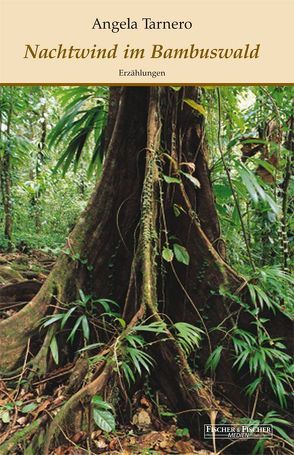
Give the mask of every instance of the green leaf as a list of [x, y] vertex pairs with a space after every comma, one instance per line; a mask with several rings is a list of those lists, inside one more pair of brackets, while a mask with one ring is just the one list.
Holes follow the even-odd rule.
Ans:
[[94, 349], [98, 347], [103, 346], [103, 343], [95, 343], [88, 345], [83, 348], [79, 349], [78, 353], [79, 352], [83, 352], [85, 351]]
[[112, 413], [106, 410], [102, 410], [98, 408], [94, 407], [93, 412], [93, 417], [96, 424], [100, 429], [107, 432], [111, 432], [115, 430], [115, 419]]
[[118, 321], [123, 329], [126, 327], [126, 321], [122, 318], [116, 317], [115, 320]]
[[127, 363], [124, 362], [122, 365], [122, 368], [126, 379], [129, 386], [130, 386], [131, 382], [135, 383], [135, 377], [130, 367]]
[[233, 147], [235, 145], [240, 141], [240, 135], [238, 135], [232, 139], [228, 142], [227, 147], [229, 149]]
[[256, 304], [256, 295], [255, 286], [249, 283], [248, 283], [247, 287], [248, 287], [250, 294], [251, 299], [255, 306]]
[[[88, 302], [92, 299], [92, 296], [90, 295], [85, 295], [81, 288], [79, 291], [80, 297], [80, 301], [78, 301], [82, 306], [86, 306]], [[81, 260], [80, 262], [85, 265], [88, 261], [85, 259], [86, 260]]]
[[13, 410], [15, 406], [16, 402], [15, 404], [13, 403], [8, 403], [5, 405], [3, 406], [8, 410]]
[[169, 248], [165, 247], [162, 251], [162, 256], [164, 260], [168, 262], [172, 262], [174, 255], [173, 251]]
[[102, 298], [101, 298], [96, 300], [92, 303], [99, 303], [104, 309], [106, 313], [110, 313], [111, 311], [111, 305], [118, 307], [120, 306], [114, 301], [110, 299]]
[[9, 411], [5, 411], [7, 410], [3, 411], [0, 415], [0, 417], [3, 423], [8, 423], [10, 422], [10, 418]]
[[231, 218], [233, 224], [235, 225], [236, 229], [239, 229], [240, 223], [240, 218], [239, 213], [237, 207], [238, 206], [235, 206], [232, 213]]
[[242, 164], [239, 164], [237, 167], [240, 175], [243, 181], [243, 182], [252, 198], [255, 203], [260, 199], [267, 202], [274, 213], [277, 215], [279, 214], [281, 210], [280, 208], [270, 195], [266, 193], [264, 189], [262, 188], [253, 172], [252, 172]]
[[[141, 377], [142, 371], [141, 369], [140, 362], [138, 361], [138, 357], [137, 353], [140, 352], [136, 349], [130, 348], [128, 349], [128, 353], [129, 353], [133, 364], [135, 368], [138, 372]], [[148, 368], [147, 369], [148, 371]]]
[[184, 427], [185, 428], [177, 428], [176, 432], [176, 436], [183, 437], [189, 437], [189, 432], [188, 428]]
[[142, 372], [141, 365], [149, 374], [150, 370], [149, 366], [153, 366], [153, 364], [152, 357], [140, 350], [135, 348], [128, 348], [128, 350], [127, 351], [133, 364], [135, 368], [138, 372], [141, 377]]
[[69, 341], [73, 342], [75, 335], [78, 329], [80, 324], [81, 324], [83, 316], [80, 316], [77, 320], [67, 339], [67, 341]]
[[195, 102], [194, 100], [190, 99], [184, 99], [184, 102], [188, 105], [193, 109], [201, 113], [205, 118], [207, 114], [203, 106]]
[[175, 177], [167, 176], [163, 174], [162, 176], [166, 183], [177, 183], [177, 184], [181, 183], [181, 180], [180, 179]]
[[110, 404], [103, 400], [103, 398], [99, 395], [94, 395], [91, 400], [91, 404], [95, 407], [99, 407], [101, 409], [108, 410], [112, 410], [112, 406]]
[[35, 410], [38, 406], [38, 404], [36, 403], [30, 403], [26, 405], [21, 409], [21, 412], [27, 414], [25, 413], [29, 413]]
[[178, 342], [182, 347], [187, 355], [196, 347], [198, 347], [201, 339], [201, 334], [203, 331], [197, 327], [191, 324], [184, 322], [176, 322], [173, 326], [177, 331], [176, 338]]
[[252, 452], [252, 455], [262, 455], [264, 454], [265, 442], [267, 438], [261, 438], [256, 444]]
[[143, 347], [144, 345], [144, 338], [140, 336], [132, 334], [125, 336], [125, 339], [132, 347], [137, 348], [138, 346]]
[[268, 162], [264, 160], [256, 158], [251, 158], [252, 161], [257, 164], [261, 166], [268, 171], [271, 175], [275, 175], [276, 170], [275, 166], [272, 165]]
[[90, 330], [88, 320], [86, 316], [84, 315], [82, 318], [82, 326], [84, 337], [85, 337], [87, 341], [88, 340], [90, 335]]
[[186, 213], [182, 206], [181, 206], [177, 204], [173, 204], [173, 210], [176, 217], [180, 216], [182, 212], [183, 213]]
[[213, 187], [214, 194], [215, 194], [217, 198], [218, 198], [222, 201], [226, 201], [232, 194], [231, 189], [229, 185], [221, 184], [214, 184]]
[[164, 412], [160, 412], [160, 416], [165, 417], [175, 417], [176, 415], [175, 413], [167, 411], [162, 411]]
[[201, 186], [199, 180], [191, 175], [191, 174], [181, 171], [179, 172], [184, 175], [189, 181], [191, 181], [196, 188], [200, 188]]
[[247, 395], [252, 396], [262, 381], [262, 378], [259, 377], [256, 379], [247, 386], [246, 386], [245, 390]]
[[[91, 175], [95, 167], [98, 169], [103, 158], [103, 149], [102, 145], [105, 125], [106, 125], [107, 115], [106, 101], [103, 97], [106, 92], [104, 88], [87, 88], [87, 93], [81, 91], [78, 87], [71, 90], [67, 96], [63, 96], [63, 100], [67, 103], [64, 114], [57, 124], [51, 131], [49, 135], [48, 147], [57, 146], [64, 140], [65, 148], [55, 167], [54, 172], [62, 165], [64, 175], [72, 163], [74, 167], [74, 171], [76, 171], [81, 158], [86, 149], [85, 145], [89, 144], [90, 140], [94, 140], [94, 147], [90, 164], [88, 168], [88, 175]], [[73, 96], [69, 96], [72, 92]]]
[[293, 445], [293, 441], [294, 442], [281, 427], [274, 425], [273, 426], [273, 427], [276, 432], [277, 433], [284, 439], [292, 445]]
[[223, 347], [221, 344], [220, 346], [216, 347], [211, 353], [206, 362], [205, 369], [206, 372], [209, 368], [211, 371], [215, 371], [218, 365], [220, 360]]
[[72, 307], [71, 309], [64, 314], [62, 319], [60, 327], [61, 327], [62, 330], [66, 324], [66, 323], [72, 314], [76, 309], [78, 307]]
[[46, 327], [62, 319], [63, 319], [64, 315], [64, 313], [62, 313], [60, 314], [55, 315], [48, 317], [48, 319], [43, 323], [43, 327]]
[[55, 336], [53, 336], [53, 337], [50, 344], [50, 348], [53, 359], [56, 365], [58, 365], [59, 361], [59, 357], [58, 346], [57, 341]]
[[250, 175], [246, 169], [239, 168], [239, 172], [243, 182], [247, 189], [253, 201], [256, 203], [258, 202], [258, 194], [256, 190], [252, 180], [250, 177]]
[[144, 331], [158, 333], [164, 333], [166, 330], [166, 324], [162, 321], [155, 321], [148, 324], [143, 323], [135, 326], [133, 329], [133, 331]]
[[175, 243], [173, 246], [174, 253], [177, 260], [177, 261], [186, 265], [189, 265], [190, 259], [189, 253], [188, 252], [186, 248], [180, 245]]

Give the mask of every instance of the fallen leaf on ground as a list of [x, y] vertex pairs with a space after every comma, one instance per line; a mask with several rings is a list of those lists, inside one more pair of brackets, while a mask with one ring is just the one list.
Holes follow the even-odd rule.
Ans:
[[191, 454], [195, 453], [194, 446], [188, 441], [184, 441], [180, 440], [175, 443], [175, 445], [174, 445], [178, 452], [182, 454]]

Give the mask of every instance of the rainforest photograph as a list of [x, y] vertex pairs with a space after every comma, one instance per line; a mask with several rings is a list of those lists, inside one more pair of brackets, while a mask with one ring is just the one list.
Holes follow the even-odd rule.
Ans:
[[0, 87], [0, 455], [84, 455], [99, 454], [150, 455], [173, 454], [226, 455], [294, 455], [293, 412], [293, 212], [294, 191], [292, 170], [294, 113], [293, 87], [285, 85], [188, 86], [6, 85]]

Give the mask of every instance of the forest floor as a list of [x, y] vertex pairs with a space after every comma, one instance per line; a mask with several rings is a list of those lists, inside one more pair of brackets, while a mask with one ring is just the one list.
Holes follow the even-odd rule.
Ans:
[[[155, 400], [141, 392], [136, 395], [132, 403], [132, 420], [130, 425], [118, 425], [116, 433], [106, 433], [94, 428], [77, 433], [70, 440], [64, 433], [64, 444], [53, 451], [51, 455], [106, 454], [110, 453], [131, 454], [192, 454], [207, 455], [212, 454], [208, 446], [190, 437], [188, 429], [177, 427], [176, 416], [168, 412], [160, 414]], [[73, 368], [73, 364], [58, 366], [46, 376], [29, 385], [26, 378], [29, 371], [28, 360], [32, 346], [28, 345], [27, 351], [24, 356], [24, 362], [21, 372], [12, 377], [0, 379], [0, 445], [11, 438], [16, 432], [24, 430], [41, 419], [49, 420], [64, 401], [63, 391], [66, 385], [66, 380]], [[55, 257], [37, 249], [28, 251], [0, 254], [0, 320], [10, 317], [34, 297], [46, 279], [55, 262]], [[22, 442], [11, 453], [17, 455], [23, 454], [24, 446]]]
[[11, 316], [22, 308], [25, 304], [31, 300], [38, 291], [48, 275], [55, 262], [55, 258], [48, 254], [38, 250], [32, 250], [28, 253], [22, 252], [17, 252], [0, 254], [0, 319], [4, 319]]

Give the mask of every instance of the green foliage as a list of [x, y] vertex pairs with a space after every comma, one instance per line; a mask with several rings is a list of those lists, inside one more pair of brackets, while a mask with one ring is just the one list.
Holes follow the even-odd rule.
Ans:
[[38, 406], [38, 404], [33, 402], [31, 403], [30, 403], [26, 405], [21, 408], [21, 412], [25, 414], [29, 413], [35, 410]]
[[173, 250], [167, 246], [164, 247], [162, 251], [162, 255], [163, 259], [167, 262], [172, 262], [174, 258], [175, 257], [177, 261], [184, 264], [185, 265], [189, 265], [190, 259], [189, 253], [188, 252], [186, 248], [174, 242], [173, 247], [172, 245]]
[[185, 427], [183, 428], [177, 428], [176, 431], [176, 436], [180, 438], [187, 437], [188, 439], [190, 435], [189, 430], [189, 429]]
[[[246, 419], [242, 419], [242, 423], [258, 426], [259, 425], [272, 425], [274, 434], [273, 437], [278, 436], [279, 438], [277, 441], [279, 447], [281, 440], [283, 445], [287, 443], [291, 449], [293, 446], [293, 441], [288, 435], [284, 429], [285, 426], [290, 428], [292, 427], [292, 423], [280, 417], [278, 413], [272, 410], [266, 413], [264, 417], [260, 419], [252, 419], [248, 420]], [[251, 455], [263, 455], [265, 448], [265, 444], [268, 438], [264, 437], [259, 439], [254, 448]]]
[[194, 100], [190, 99], [185, 99], [184, 102], [188, 105], [194, 110], [195, 110], [201, 114], [205, 117], [207, 115], [205, 110], [203, 106], [195, 102]]
[[185, 265], [189, 265], [190, 259], [189, 253], [188, 252], [186, 248], [176, 243], [174, 243], [173, 246], [173, 250], [176, 258], [178, 262], [182, 263]]
[[1, 407], [0, 412], [0, 417], [3, 423], [5, 424], [10, 422], [10, 417], [9, 410], [4, 407]]
[[268, 203], [272, 211], [277, 215], [280, 213], [280, 208], [269, 194], [262, 188], [262, 184], [260, 178], [259, 181], [252, 171], [243, 165], [238, 163], [237, 166], [238, 171], [247, 190], [253, 201], [256, 203], [260, 200]]
[[[248, 248], [245, 244], [244, 235], [241, 230], [241, 221], [236, 206], [236, 201], [231, 190], [233, 190], [241, 210], [241, 215], [252, 256], [257, 267], [269, 263], [269, 257], [272, 264], [281, 264], [283, 260], [283, 251], [280, 231], [282, 222], [282, 194], [280, 190], [282, 186], [288, 161], [291, 155], [291, 151], [285, 148], [285, 141], [289, 133], [290, 119], [293, 107], [293, 90], [286, 87], [221, 87], [221, 139], [225, 161], [229, 170], [232, 182], [232, 188], [228, 180], [218, 148], [218, 110], [215, 90], [205, 91], [203, 103], [207, 113], [206, 134], [211, 160], [211, 173], [216, 200], [216, 204], [227, 247], [229, 262], [242, 273], [248, 273]], [[260, 150], [254, 155], [243, 159], [241, 147], [249, 144], [260, 145]], [[269, 124], [275, 125], [280, 135], [280, 143], [275, 142], [266, 136]], [[263, 181], [259, 174], [260, 169], [265, 169], [272, 177], [272, 182]], [[290, 235], [292, 222], [290, 211], [287, 216], [285, 229]], [[289, 184], [287, 205], [290, 207], [293, 200], [293, 190]], [[270, 161], [271, 155], [277, 160]]]
[[291, 376], [293, 372], [293, 367], [291, 361], [291, 357], [285, 351], [286, 347], [280, 338], [270, 338], [268, 334], [258, 327], [258, 337], [254, 336], [251, 332], [238, 328], [234, 330], [232, 338], [233, 343], [236, 354], [236, 359], [234, 363], [240, 370], [246, 363], [249, 367], [250, 374], [256, 378], [246, 388], [246, 392], [251, 396], [261, 384], [264, 379], [267, 379], [270, 386], [280, 402], [281, 406], [286, 406], [287, 400], [287, 394], [286, 385], [291, 384]]
[[39, 405], [35, 402], [25, 402], [22, 400], [17, 400], [15, 401], [6, 403], [0, 406], [0, 419], [3, 423], [4, 424], [9, 424], [11, 420], [11, 413], [16, 411], [23, 414], [28, 414], [34, 411], [38, 406]]
[[112, 406], [103, 400], [101, 396], [96, 395], [92, 398], [91, 402], [93, 414], [93, 418], [97, 426], [102, 430], [108, 433], [115, 431], [115, 425], [116, 427], [115, 419]]
[[124, 357], [122, 365], [122, 368], [128, 383], [130, 384], [130, 380], [134, 381], [134, 375], [132, 371], [136, 372], [141, 376], [144, 369], [150, 375], [150, 369], [153, 365], [153, 360], [151, 356], [140, 349], [145, 345], [141, 337], [135, 337], [130, 335], [126, 337], [126, 345], [124, 348]]
[[[266, 266], [255, 270], [247, 280], [247, 286], [251, 300], [245, 302], [238, 296], [224, 290], [221, 293], [224, 297], [233, 301], [240, 306], [241, 310], [249, 314], [251, 318], [251, 326], [246, 330], [237, 326], [225, 334], [230, 336], [234, 348], [235, 358], [234, 364], [238, 370], [244, 371], [248, 368], [251, 380], [245, 388], [246, 393], [251, 396], [261, 388], [270, 387], [276, 396], [281, 406], [285, 407], [287, 403], [289, 390], [293, 381], [293, 365], [291, 357], [287, 354], [285, 341], [281, 338], [274, 338], [270, 336], [267, 326], [270, 322], [270, 317], [263, 317], [263, 310], [270, 311], [273, 315], [278, 312], [282, 312], [289, 317], [293, 312], [293, 278], [277, 266]], [[220, 345], [211, 354], [206, 364], [206, 368], [214, 371], [219, 361], [221, 350]], [[219, 330], [226, 330], [220, 327]]]
[[199, 186], [201, 186], [199, 180], [190, 174], [186, 172], [180, 171], [179, 172], [183, 175], [191, 182], [192, 182], [192, 183], [196, 189], [201, 187]]
[[54, 361], [57, 366], [59, 362], [59, 353], [57, 341], [55, 336], [53, 336], [51, 341], [50, 344], [50, 350]]
[[181, 182], [181, 180], [179, 178], [175, 177], [168, 176], [163, 174], [162, 176], [166, 183], [170, 184], [171, 183], [175, 183], [177, 184]]
[[[67, 91], [58, 87], [1, 87], [0, 103], [1, 107], [0, 124], [0, 170], [4, 152], [9, 150], [11, 182], [11, 200], [14, 220], [13, 245], [17, 248], [21, 245], [25, 245], [28, 250], [41, 248], [54, 253], [64, 244], [67, 234], [73, 227], [80, 213], [84, 208], [94, 182], [86, 176], [88, 163], [82, 162], [76, 175], [70, 170], [62, 180], [59, 172], [53, 175], [52, 171], [60, 154], [56, 146], [48, 149], [48, 135], [60, 115], [62, 108], [59, 96], [61, 91]], [[6, 249], [8, 244], [1, 229], [0, 234], [0, 249]], [[4, 206], [0, 203], [0, 222], [4, 221]], [[8, 118], [10, 114], [11, 122], [8, 131]], [[12, 115], [10, 111], [12, 104]]]
[[209, 356], [206, 362], [205, 369], [206, 371], [210, 369], [213, 373], [215, 371], [218, 365], [221, 358], [221, 355], [223, 350], [223, 346], [221, 345], [215, 348]]
[[[227, 259], [246, 279], [247, 284], [245, 293], [237, 291], [233, 294], [226, 291], [220, 293], [227, 301], [239, 306], [241, 314], [245, 312], [252, 322], [249, 327], [241, 329], [238, 316], [235, 327], [230, 330], [222, 326], [213, 328], [223, 333], [223, 339], [230, 339], [233, 346], [235, 367], [243, 373], [248, 381], [245, 392], [257, 400], [259, 392], [271, 388], [282, 406], [286, 406], [291, 385], [293, 368], [290, 358], [286, 351], [286, 340], [270, 336], [271, 326], [277, 313], [282, 313], [287, 317], [293, 316], [293, 278], [285, 267], [284, 257], [287, 241], [291, 239], [290, 233], [292, 223], [289, 207], [293, 201], [293, 191], [290, 184], [287, 195], [282, 192], [287, 164], [292, 151], [285, 149], [285, 141], [289, 134], [289, 120], [293, 112], [293, 92], [285, 87], [220, 88], [221, 98], [221, 132], [218, 123], [219, 111], [216, 107], [217, 93], [212, 90], [206, 92], [203, 104], [207, 114], [206, 121], [206, 132], [211, 158], [211, 173], [217, 209], [225, 242], [227, 246]], [[214, 372], [221, 359], [222, 346], [216, 346], [206, 362], [206, 368]], [[270, 123], [280, 133], [280, 144], [265, 135]], [[259, 152], [245, 159], [241, 147], [252, 145], [259, 146]], [[219, 153], [218, 139], [220, 134], [227, 171]], [[262, 180], [260, 170], [265, 170], [271, 178]], [[230, 172], [230, 182], [226, 171]], [[258, 441], [261, 448], [264, 442]], [[288, 269], [292, 266], [289, 260]]]
[[[45, 328], [58, 322], [60, 330], [67, 329], [68, 326], [69, 333], [66, 341], [73, 343], [78, 333], [81, 333], [85, 341], [88, 342], [90, 338], [91, 331], [91, 327], [94, 323], [95, 315], [98, 309], [101, 319], [106, 315], [112, 317], [117, 317], [117, 313], [112, 311], [112, 307], [118, 307], [117, 303], [110, 299], [93, 299], [92, 295], [85, 295], [81, 288], [79, 291], [79, 299], [67, 305], [69, 308], [65, 309], [58, 313], [46, 317], [42, 322], [42, 327]], [[56, 337], [53, 337], [50, 345], [50, 349], [55, 363], [58, 363], [59, 356], [58, 355], [58, 346]], [[97, 346], [100, 344], [92, 344], [94, 345], [87, 346], [86, 349], [92, 348]]]
[[154, 364], [152, 357], [143, 350], [147, 345], [142, 334], [150, 332], [157, 335], [166, 333], [166, 325], [159, 321], [155, 321], [148, 324], [145, 322], [136, 325], [132, 328], [122, 333], [120, 341], [119, 352], [120, 361], [117, 368], [121, 369], [128, 384], [135, 381], [135, 373], [139, 373], [140, 377], [145, 370], [149, 375]]
[[261, 267], [252, 274], [248, 284], [248, 288], [250, 292], [251, 299], [254, 305], [259, 306], [262, 311], [264, 306], [273, 311], [281, 311], [288, 315], [293, 315], [294, 305], [294, 280], [293, 276], [283, 270], [279, 266], [276, 265], [270, 266]]
[[92, 157], [88, 169], [88, 175], [92, 174], [94, 170], [100, 171], [103, 155], [103, 148], [102, 148], [104, 129], [106, 124], [107, 112], [107, 88], [103, 87], [74, 87], [66, 90], [62, 90], [60, 94], [61, 101], [64, 106], [64, 114], [52, 130], [49, 139], [49, 148], [53, 146], [58, 146], [66, 141], [67, 145], [56, 165], [56, 169], [62, 166], [64, 175], [67, 171], [72, 163], [76, 172], [81, 158], [87, 144], [91, 143], [91, 138], [93, 141], [93, 148]]
[[174, 258], [174, 254], [172, 250], [170, 248], [166, 247], [162, 250], [162, 256], [164, 260], [168, 262], [172, 262], [173, 258]]
[[195, 348], [199, 347], [200, 342], [203, 331], [197, 327], [191, 324], [184, 322], [176, 322], [172, 327], [175, 332], [175, 336], [177, 341], [187, 355], [189, 355]]

